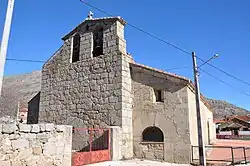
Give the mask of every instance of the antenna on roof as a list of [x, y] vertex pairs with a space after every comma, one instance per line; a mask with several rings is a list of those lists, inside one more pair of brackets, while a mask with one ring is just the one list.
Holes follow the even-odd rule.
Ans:
[[93, 17], [94, 13], [90, 11], [89, 12], [87, 18], [89, 20], [93, 19]]

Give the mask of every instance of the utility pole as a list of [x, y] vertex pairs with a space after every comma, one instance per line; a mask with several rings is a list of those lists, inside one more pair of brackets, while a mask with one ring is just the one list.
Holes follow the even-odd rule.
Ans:
[[8, 0], [8, 5], [7, 9], [5, 22], [4, 27], [2, 38], [1, 46], [0, 51], [0, 95], [1, 97], [2, 86], [4, 70], [6, 58], [8, 44], [10, 31], [11, 24], [13, 12], [14, 4], [14, 0]]
[[199, 82], [198, 69], [197, 65], [195, 52], [192, 52], [193, 64], [194, 78], [195, 84], [195, 88], [196, 104], [197, 122], [198, 137], [199, 155], [199, 165], [204, 166], [206, 166], [206, 162], [205, 149], [203, 141], [202, 126], [201, 120], [200, 103], [200, 95]]

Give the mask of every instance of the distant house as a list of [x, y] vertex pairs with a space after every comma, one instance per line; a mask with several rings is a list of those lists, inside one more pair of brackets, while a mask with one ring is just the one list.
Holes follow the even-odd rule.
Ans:
[[19, 102], [18, 105], [18, 109], [17, 120], [21, 123], [27, 123], [28, 109], [24, 104]]
[[217, 138], [227, 135], [242, 136], [250, 136], [250, 116], [231, 116], [220, 120], [215, 120], [214, 122], [216, 125]]

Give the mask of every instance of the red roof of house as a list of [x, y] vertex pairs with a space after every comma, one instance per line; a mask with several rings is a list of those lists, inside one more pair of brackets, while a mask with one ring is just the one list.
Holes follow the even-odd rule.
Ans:
[[243, 121], [249, 122], [250, 121], [250, 117], [248, 116], [236, 116], [233, 118], [236, 118]]
[[223, 119], [215, 120], [214, 119], [214, 123], [220, 123], [231, 122], [233, 118], [234, 120], [235, 118], [246, 122], [250, 122], [250, 116], [231, 116]]
[[220, 120], [217, 119], [216, 121], [216, 119], [212, 122], [217, 123], [222, 123], [226, 122], [224, 119], [220, 119]]

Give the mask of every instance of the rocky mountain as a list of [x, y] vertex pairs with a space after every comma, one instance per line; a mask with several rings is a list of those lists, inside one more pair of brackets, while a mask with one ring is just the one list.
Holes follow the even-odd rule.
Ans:
[[36, 71], [31, 73], [20, 75], [10, 76], [4, 77], [3, 84], [2, 92], [0, 100], [0, 117], [2, 118], [9, 117], [16, 117], [18, 108], [18, 103], [23, 105], [27, 106], [28, 101], [34, 97], [40, 90], [41, 78], [41, 73], [40, 71]]
[[239, 115], [245, 115], [250, 114], [250, 112], [247, 110], [236, 106], [225, 101], [219, 100], [209, 99], [207, 98], [208, 103], [212, 106], [214, 113], [214, 119], [218, 119], [223, 118], [226, 116]]
[[[3, 87], [2, 96], [0, 100], [0, 117], [15, 117], [17, 113], [18, 106], [18, 102], [23, 103], [27, 106], [27, 102], [31, 99], [40, 91], [41, 77], [41, 73], [40, 71], [36, 71], [34, 72], [22, 75], [10, 76], [5, 77], [3, 83]], [[244, 109], [238, 107], [225, 101], [211, 99], [207, 99], [211, 106], [212, 106], [214, 113], [214, 118], [217, 119], [225, 117], [223, 116], [238, 115], [244, 115], [248, 114], [248, 111]]]

